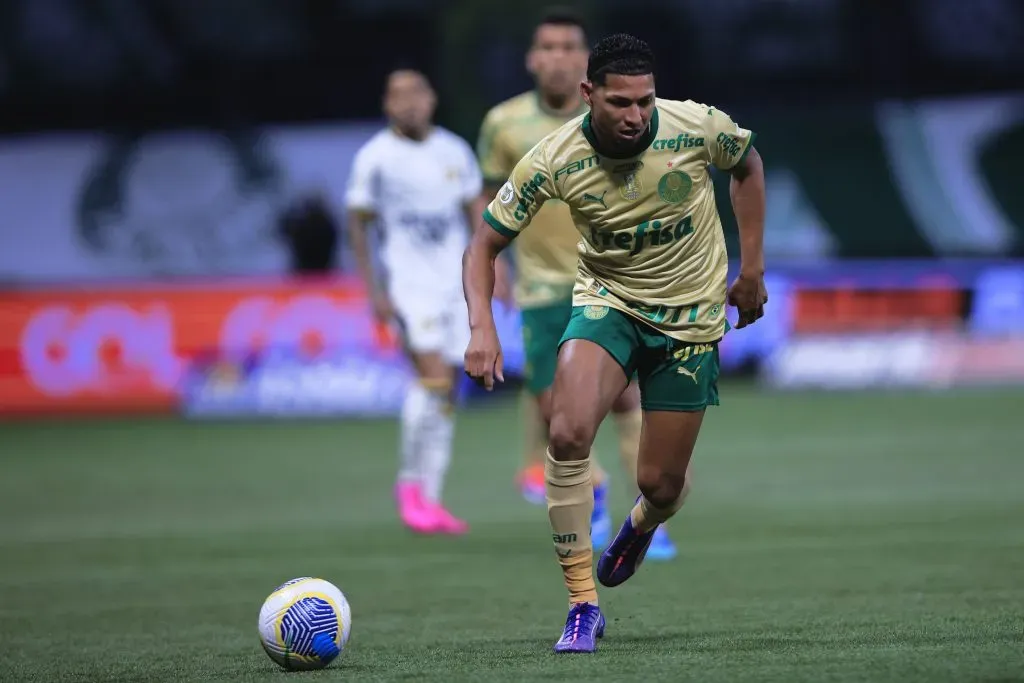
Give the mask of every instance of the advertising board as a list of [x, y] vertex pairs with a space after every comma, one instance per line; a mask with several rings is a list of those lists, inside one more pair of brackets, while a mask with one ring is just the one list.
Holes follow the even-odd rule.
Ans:
[[393, 331], [372, 322], [361, 285], [350, 277], [325, 280], [263, 280], [203, 285], [114, 287], [77, 290], [38, 290], [0, 293], [0, 412], [86, 412], [174, 410], [182, 386], [199, 368], [256, 359], [276, 364], [283, 355], [310, 362], [350, 351], [384, 364], [399, 363], [402, 355]]

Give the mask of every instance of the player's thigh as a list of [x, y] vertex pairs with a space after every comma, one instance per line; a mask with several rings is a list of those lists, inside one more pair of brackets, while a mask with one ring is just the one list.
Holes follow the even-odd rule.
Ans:
[[559, 344], [570, 319], [572, 311], [572, 300], [565, 300], [546, 305], [524, 308], [521, 312], [521, 326], [525, 357], [524, 378], [527, 391], [534, 396], [545, 423], [549, 423], [551, 416], [551, 398], [558, 357]]
[[719, 360], [717, 343], [689, 344], [678, 342], [652, 331], [645, 336], [645, 349], [639, 363], [641, 402], [644, 414], [638, 463], [638, 483], [647, 496], [647, 490], [656, 490], [671, 500], [681, 491], [707, 406], [719, 405], [718, 388]]
[[590, 446], [598, 427], [626, 386], [635, 366], [638, 340], [633, 323], [621, 312], [602, 306], [574, 307], [560, 345], [552, 396], [550, 433], [553, 444], [563, 439], [572, 450]]

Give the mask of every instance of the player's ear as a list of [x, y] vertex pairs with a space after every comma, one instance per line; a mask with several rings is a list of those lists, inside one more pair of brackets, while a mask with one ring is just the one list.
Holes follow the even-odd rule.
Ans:
[[588, 106], [592, 106], [592, 98], [594, 87], [592, 82], [588, 80], [585, 80], [580, 83], [580, 93], [582, 98]]
[[532, 47], [526, 52], [525, 59], [525, 68], [532, 76], [536, 76], [537, 69], [535, 51]]

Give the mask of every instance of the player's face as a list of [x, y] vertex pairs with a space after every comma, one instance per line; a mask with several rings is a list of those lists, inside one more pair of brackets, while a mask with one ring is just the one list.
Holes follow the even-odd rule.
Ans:
[[567, 96], [574, 95], [579, 84], [585, 76], [589, 51], [585, 43], [584, 33], [580, 27], [546, 24], [536, 29], [531, 47], [527, 55], [527, 68], [534, 77], [538, 87], [544, 94]]
[[397, 71], [389, 77], [384, 104], [385, 113], [393, 125], [406, 132], [416, 134], [421, 133], [427, 129], [431, 123], [436, 103], [434, 92], [422, 74], [412, 71]]
[[581, 94], [591, 109], [591, 120], [599, 138], [618, 148], [628, 148], [640, 140], [647, 129], [655, 106], [655, 91], [653, 74], [635, 75], [612, 74], [607, 76], [604, 85], [596, 85], [588, 81], [581, 84]]

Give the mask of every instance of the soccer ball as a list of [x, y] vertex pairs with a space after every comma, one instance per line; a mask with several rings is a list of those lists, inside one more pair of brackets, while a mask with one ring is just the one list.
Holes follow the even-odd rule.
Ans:
[[341, 654], [351, 634], [351, 612], [347, 599], [339, 589], [329, 582], [318, 578], [303, 577], [290, 580], [277, 588], [266, 598], [259, 615], [259, 633], [262, 646], [271, 659], [284, 668], [290, 670], [307, 670], [324, 668]]

